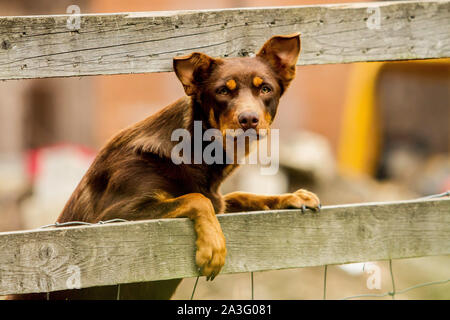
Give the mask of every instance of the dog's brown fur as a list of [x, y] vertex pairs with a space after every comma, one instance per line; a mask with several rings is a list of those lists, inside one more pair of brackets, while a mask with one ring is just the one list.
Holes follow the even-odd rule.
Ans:
[[[148, 118], [119, 133], [102, 149], [88, 171], [79, 184], [59, 217], [57, 222], [76, 221], [96, 222], [120, 217], [129, 220], [187, 217], [193, 220], [197, 238], [196, 262], [203, 275], [212, 280], [220, 271], [225, 262], [226, 252], [225, 238], [216, 217], [218, 213], [256, 210], [309, 207], [316, 208], [320, 206], [318, 197], [305, 190], [277, 196], [266, 196], [237, 192], [222, 197], [219, 188], [224, 179], [236, 168], [237, 164], [185, 164], [175, 165], [171, 160], [171, 151], [176, 142], [171, 141], [171, 134], [175, 129], [184, 128], [193, 134], [193, 122], [201, 119], [204, 129], [215, 128], [225, 134], [226, 129], [237, 129], [242, 127], [238, 116], [244, 112], [253, 112], [259, 119], [256, 129], [269, 129], [277, 110], [279, 99], [295, 76], [295, 66], [300, 50], [300, 34], [276, 36], [267, 41], [254, 58], [233, 58], [225, 59], [213, 58], [201, 53], [195, 53], [174, 59], [174, 69], [184, 88], [187, 95]], [[121, 298], [170, 298], [180, 280], [121, 285]], [[78, 298], [115, 299], [116, 286], [76, 290], [50, 293], [51, 299]], [[45, 298], [46, 294], [34, 294], [28, 298]]]

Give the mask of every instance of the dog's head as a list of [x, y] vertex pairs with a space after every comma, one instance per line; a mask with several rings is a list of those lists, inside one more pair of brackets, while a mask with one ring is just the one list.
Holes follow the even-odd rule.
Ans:
[[235, 130], [242, 129], [268, 130], [275, 116], [280, 98], [295, 75], [295, 67], [301, 47], [300, 34], [273, 36], [264, 44], [255, 57], [233, 58], [213, 58], [201, 53], [195, 52], [189, 55], [174, 58], [174, 70], [182, 84], [187, 95], [194, 97], [201, 107], [210, 127], [218, 129], [225, 135], [227, 129]]

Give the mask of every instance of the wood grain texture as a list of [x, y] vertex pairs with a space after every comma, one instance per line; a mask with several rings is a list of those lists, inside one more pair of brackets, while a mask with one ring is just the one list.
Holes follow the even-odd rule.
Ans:
[[[450, 199], [440, 200], [410, 201], [395, 203], [376, 203], [325, 207], [320, 214], [309, 212], [303, 214], [297, 210], [288, 210], [230, 214], [218, 216], [227, 240], [228, 257], [222, 274], [347, 263], [424, 256], [450, 254]], [[78, 227], [69, 227], [4, 233], [0, 233], [0, 294], [43, 292], [71, 288], [78, 273], [80, 287], [86, 287], [175, 278], [192, 277], [197, 275], [194, 259], [195, 249], [195, 236], [192, 222], [186, 219], [165, 219]]]
[[9, 17], [0, 17], [0, 79], [13, 79], [133, 73], [162, 72], [172, 71], [172, 57], [196, 51], [201, 51], [213, 56], [230, 57], [251, 55], [273, 34], [287, 34], [300, 31], [302, 35], [302, 51], [297, 65], [433, 58], [450, 57], [450, 0], [445, 0], [431, 1], [407, 1], [284, 7], [189, 11], [122, 13], [118, 14], [81, 15], [80, 30], [72, 30], [67, 27], [68, 15]]

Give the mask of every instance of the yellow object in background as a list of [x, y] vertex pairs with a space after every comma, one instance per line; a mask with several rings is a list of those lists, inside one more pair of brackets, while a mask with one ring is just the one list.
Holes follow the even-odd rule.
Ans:
[[380, 69], [386, 63], [380, 62], [375, 62], [371, 63], [362, 63], [354, 64], [352, 72], [349, 81], [347, 98], [341, 130], [338, 153], [338, 165], [341, 173], [363, 174], [373, 176], [376, 170], [379, 153], [381, 145], [380, 132], [380, 126], [376, 109], [376, 85]]
[[339, 171], [343, 174], [359, 174], [371, 176], [373, 177], [376, 173], [382, 148], [382, 136], [383, 124], [380, 119], [380, 115], [377, 104], [377, 86], [381, 73], [390, 66], [395, 65], [406, 65], [413, 70], [415, 66], [421, 66], [429, 64], [449, 66], [450, 62], [450, 58], [443, 58], [441, 59], [418, 60], [408, 61], [383, 62], [355, 63], [353, 67], [349, 80], [347, 97], [341, 129], [338, 148], [338, 165]]

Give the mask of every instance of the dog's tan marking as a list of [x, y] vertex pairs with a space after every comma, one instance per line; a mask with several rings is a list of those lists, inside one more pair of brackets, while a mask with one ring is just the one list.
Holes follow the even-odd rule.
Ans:
[[266, 122], [270, 125], [271, 124], [273, 120], [270, 114], [269, 113], [265, 113], [264, 117]]
[[236, 81], [232, 79], [231, 79], [227, 81], [226, 84], [226, 85], [229, 90], [233, 90], [235, 89], [237, 85], [236, 86]]
[[253, 85], [256, 87], [260, 87], [262, 85], [263, 81], [263, 79], [257, 76], [256, 75], [253, 79]]

